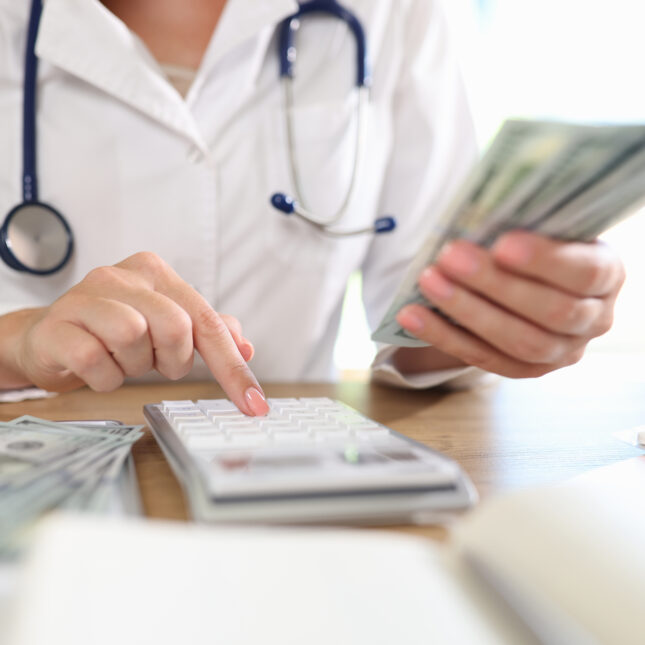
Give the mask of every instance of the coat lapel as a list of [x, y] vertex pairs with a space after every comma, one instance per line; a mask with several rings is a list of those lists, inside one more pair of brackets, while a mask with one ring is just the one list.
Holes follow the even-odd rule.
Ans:
[[140, 111], [186, 137], [205, 151], [205, 147], [193, 118], [185, 103], [165, 79], [158, 65], [139, 38], [97, 0], [45, 0], [36, 46], [36, 52], [39, 58], [60, 68]]
[[[229, 0], [212, 37], [190, 93], [185, 102], [166, 80], [158, 64], [140, 39], [97, 0], [45, 0], [36, 47], [38, 57], [58, 67], [140, 111], [190, 140], [206, 154], [207, 148], [191, 109], [204, 83], [214, 74], [221, 75], [223, 82], [230, 72], [244, 87], [251, 86], [247, 81], [257, 73], [274, 27], [279, 21], [297, 10], [299, 4], [294, 0]], [[233, 92], [226, 96], [226, 112], [235, 111], [234, 103], [244, 98]], [[240, 55], [233, 57], [240, 45], [261, 34], [265, 35]], [[226, 67], [228, 57], [232, 59], [230, 67]]]

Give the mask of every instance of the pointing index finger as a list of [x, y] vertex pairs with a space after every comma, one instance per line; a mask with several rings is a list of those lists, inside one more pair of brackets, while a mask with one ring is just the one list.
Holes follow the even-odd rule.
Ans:
[[152, 282], [155, 290], [170, 298], [187, 312], [192, 321], [193, 343], [211, 372], [230, 398], [242, 412], [252, 416], [261, 416], [268, 413], [269, 408], [260, 385], [247, 364], [226, 324], [219, 315], [197, 291], [187, 283], [168, 265], [154, 254], [143, 253], [130, 257], [122, 266], [143, 273]]
[[194, 345], [217, 380], [240, 410], [252, 416], [262, 416], [268, 413], [269, 408], [260, 385], [239, 350], [228, 328], [222, 319], [197, 292], [187, 295], [185, 306], [193, 322]]

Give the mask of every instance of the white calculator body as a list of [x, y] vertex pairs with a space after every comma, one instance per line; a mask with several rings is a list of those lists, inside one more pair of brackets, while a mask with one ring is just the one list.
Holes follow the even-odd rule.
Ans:
[[446, 512], [465, 508], [475, 503], [475, 489], [456, 462], [368, 418], [341, 402], [325, 398], [268, 399], [271, 410], [266, 417], [246, 417], [229, 400], [165, 401], [144, 406], [144, 413], [152, 431], [183, 486], [194, 518], [207, 521], [277, 523], [365, 523], [432, 522], [442, 518]]

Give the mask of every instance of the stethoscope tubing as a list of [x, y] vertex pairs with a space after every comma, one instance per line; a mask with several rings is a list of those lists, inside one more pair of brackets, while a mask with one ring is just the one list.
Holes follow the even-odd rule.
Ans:
[[23, 100], [23, 172], [22, 185], [24, 202], [38, 202], [37, 158], [36, 109], [38, 59], [35, 53], [35, 45], [39, 27], [42, 10], [42, 0], [32, 0], [29, 20], [25, 56], [25, 70]]
[[[296, 200], [283, 193], [275, 193], [271, 198], [272, 205], [279, 210], [288, 215], [292, 214], [328, 236], [340, 238], [358, 235], [390, 232], [396, 227], [396, 219], [388, 216], [377, 219], [371, 227], [354, 230], [343, 230], [335, 228], [345, 214], [353, 198], [361, 168], [364, 133], [364, 118], [371, 82], [365, 32], [358, 18], [335, 0], [311, 0], [300, 4], [298, 12], [284, 20], [280, 25], [278, 43], [280, 66], [280, 77], [282, 81], [287, 145], [287, 158], [290, 176]], [[293, 125], [294, 93], [293, 88], [294, 68], [297, 57], [295, 38], [301, 24], [302, 17], [314, 13], [319, 13], [334, 16], [346, 24], [353, 34], [356, 46], [356, 73], [355, 86], [357, 95], [356, 106], [354, 145], [354, 152], [351, 176], [341, 204], [334, 214], [325, 218], [315, 216], [305, 200], [303, 186], [296, 158], [296, 139]]]
[[294, 104], [293, 97], [293, 84], [291, 78], [283, 78], [282, 82], [284, 86], [285, 102], [285, 118], [288, 154], [287, 159], [296, 197], [301, 210], [302, 218], [320, 227], [329, 227], [339, 222], [344, 215], [354, 195], [362, 160], [360, 155], [363, 148], [363, 117], [369, 91], [367, 87], [362, 86], [357, 89], [357, 104], [356, 108], [353, 161], [349, 186], [346, 190], [342, 203], [333, 215], [324, 219], [313, 215], [304, 197], [302, 182], [296, 161], [295, 136], [292, 117]]
[[310, 0], [306, 2], [300, 3], [298, 12], [283, 21], [280, 27], [279, 42], [280, 64], [280, 78], [293, 78], [297, 51], [295, 44], [295, 37], [300, 25], [301, 18], [312, 13], [321, 13], [333, 16], [345, 23], [352, 32], [356, 43], [356, 87], [368, 87], [371, 83], [371, 78], [368, 59], [367, 44], [365, 33], [360, 21], [353, 13], [341, 5], [335, 0]]

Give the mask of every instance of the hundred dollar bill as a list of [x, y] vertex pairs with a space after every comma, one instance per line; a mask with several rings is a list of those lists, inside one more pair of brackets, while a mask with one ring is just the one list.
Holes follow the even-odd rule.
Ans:
[[586, 193], [606, 177], [620, 170], [643, 150], [645, 130], [642, 126], [574, 126], [552, 123], [550, 127], [566, 130], [567, 145], [557, 154], [534, 170], [530, 178], [505, 202], [492, 208], [481, 231], [477, 233], [479, 243], [488, 246], [502, 232], [518, 226], [529, 229], [537, 229], [571, 201]]
[[98, 422], [94, 423], [84, 423], [80, 421], [58, 422], [45, 420], [29, 415], [24, 415], [8, 422], [9, 425], [19, 425], [23, 427], [45, 427], [53, 429], [60, 433], [75, 431], [74, 434], [87, 434], [95, 436], [101, 436], [118, 437], [124, 439], [132, 443], [137, 441], [144, 434], [140, 431], [144, 426], [123, 425], [115, 422], [109, 423]]
[[[40, 428], [34, 427], [24, 428], [8, 424], [0, 424], [0, 455], [3, 459], [4, 468], [0, 472], [0, 505], [6, 500], [5, 491], [28, 483], [33, 479], [63, 466], [85, 458], [107, 444], [105, 438], [86, 434], [64, 433], [44, 426]], [[20, 469], [15, 466], [19, 462], [26, 466]], [[109, 440], [110, 445], [115, 441]]]
[[0, 558], [11, 556], [18, 551], [21, 538], [35, 520], [50, 509], [63, 508], [87, 511], [107, 511], [113, 499], [115, 487], [133, 443], [142, 435], [140, 426], [127, 426], [116, 424], [57, 423], [25, 415], [8, 423], [0, 423]]
[[645, 180], [645, 150], [641, 150], [598, 180], [594, 186], [563, 204], [559, 210], [539, 227], [542, 234], [561, 239], [591, 241], [603, 232], [607, 227], [630, 215], [642, 204], [644, 197], [643, 184]]
[[6, 520], [30, 514], [33, 507], [44, 508], [68, 495], [94, 473], [105, 457], [124, 447], [129, 451], [131, 443], [117, 438], [91, 435], [80, 429], [51, 428], [44, 425], [37, 427], [31, 422], [29, 430], [20, 425], [3, 424], [0, 428], [0, 453], [5, 467], [0, 478], [0, 530], [7, 524]]
[[382, 321], [372, 336], [373, 340], [395, 345], [412, 347], [428, 345], [400, 327], [395, 318], [402, 307], [411, 304], [421, 304], [436, 309], [419, 290], [417, 283], [421, 271], [435, 261], [440, 250], [450, 239], [461, 238], [488, 247], [503, 233], [520, 227], [563, 239], [591, 239], [626, 215], [625, 211], [645, 196], [645, 125], [614, 125], [604, 126], [513, 120], [505, 123], [487, 151], [444, 212], [410, 265], [408, 271]]

